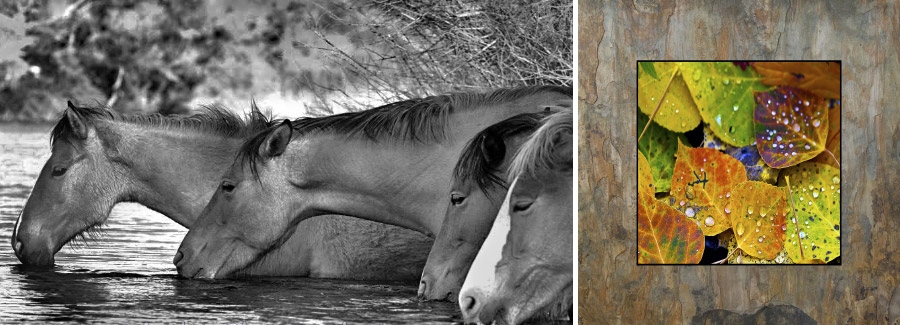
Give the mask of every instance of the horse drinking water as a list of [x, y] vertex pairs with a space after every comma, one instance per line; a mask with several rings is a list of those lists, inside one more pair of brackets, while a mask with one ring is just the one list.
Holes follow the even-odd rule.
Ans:
[[[253, 105], [248, 122], [225, 110], [215, 109], [189, 117], [125, 115], [98, 108], [77, 107], [70, 104], [51, 134], [52, 153], [40, 174], [13, 232], [12, 243], [17, 256], [26, 265], [53, 265], [55, 253], [72, 239], [105, 223], [112, 208], [118, 202], [137, 202], [163, 214], [186, 227], [190, 227], [217, 187], [222, 173], [227, 170], [243, 140], [269, 127], [272, 123]], [[414, 251], [427, 249], [431, 242], [426, 236], [404, 229], [347, 217], [328, 216], [308, 220], [300, 230], [267, 259], [246, 270], [246, 274], [333, 277], [363, 279], [417, 279], [426, 254]]]
[[174, 261], [181, 275], [188, 277], [216, 278], [226, 276], [262, 257], [282, 243], [304, 219], [323, 214], [341, 214], [406, 227], [432, 236], [440, 231], [452, 167], [466, 141], [487, 126], [517, 114], [550, 110], [571, 110], [571, 88], [547, 86], [500, 90], [484, 94], [453, 94], [398, 102], [370, 110], [320, 118], [302, 119], [276, 127], [248, 141], [195, 225], [186, 236]]
[[424, 269], [418, 293], [419, 298], [431, 300], [444, 299], [455, 301], [471, 264], [489, 231], [507, 192], [505, 174], [510, 161], [519, 147], [549, 113], [542, 112], [518, 115], [488, 127], [472, 138], [463, 150], [453, 172], [453, 180], [442, 227], [435, 240]]
[[572, 177], [573, 173], [572, 112], [561, 112], [547, 118], [545, 122], [520, 149], [510, 166], [509, 177], [514, 179], [508, 194], [489, 234], [470, 269], [460, 293], [459, 304], [465, 321], [490, 323], [497, 317], [508, 324], [516, 324], [534, 316], [556, 318], [563, 318], [572, 311], [573, 278], [572, 255], [573, 231], [572, 217], [573, 197]]

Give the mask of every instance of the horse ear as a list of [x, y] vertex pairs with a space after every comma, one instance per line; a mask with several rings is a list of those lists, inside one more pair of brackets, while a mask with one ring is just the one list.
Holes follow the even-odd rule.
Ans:
[[506, 146], [503, 140], [498, 137], [491, 134], [484, 134], [481, 143], [481, 147], [482, 155], [485, 157], [487, 164], [493, 168], [497, 168], [501, 165], [506, 154]]
[[267, 135], [259, 149], [260, 156], [266, 158], [272, 158], [281, 155], [286, 150], [287, 146], [291, 140], [293, 129], [290, 120], [285, 119], [276, 129]]
[[67, 102], [68, 108], [65, 113], [68, 122], [71, 129], [76, 136], [81, 139], [86, 139], [88, 132], [87, 125], [82, 119], [75, 111], [79, 109], [70, 101]]

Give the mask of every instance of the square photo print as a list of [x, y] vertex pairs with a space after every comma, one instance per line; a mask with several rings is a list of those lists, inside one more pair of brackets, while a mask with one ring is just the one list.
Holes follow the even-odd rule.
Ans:
[[687, 62], [662, 62], [638, 61], [637, 66], [637, 127], [638, 141], [637, 264], [840, 264], [841, 243], [840, 190], [841, 63], [837, 61]]

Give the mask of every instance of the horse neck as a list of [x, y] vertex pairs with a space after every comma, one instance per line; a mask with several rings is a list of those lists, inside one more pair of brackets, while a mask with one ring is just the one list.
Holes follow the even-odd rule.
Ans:
[[399, 226], [418, 231], [432, 237], [440, 231], [445, 212], [447, 196], [451, 185], [452, 169], [466, 142], [484, 128], [514, 115], [536, 110], [521, 109], [519, 105], [509, 105], [492, 109], [464, 110], [452, 114], [445, 138], [440, 141], [420, 142], [413, 140], [381, 139], [376, 141], [326, 133], [307, 136], [294, 147], [303, 148], [292, 153], [292, 173], [302, 170], [304, 181], [294, 185], [303, 189], [306, 206], [297, 212], [305, 217], [326, 214], [341, 214]]
[[165, 129], [129, 124], [113, 124], [109, 129], [117, 133], [121, 139], [117, 145], [117, 158], [128, 170], [126, 177], [130, 178], [128, 191], [122, 200], [139, 203], [170, 218], [181, 225], [189, 228], [212, 196], [220, 178], [230, 166], [234, 155], [241, 143], [240, 139], [228, 138], [189, 130]]

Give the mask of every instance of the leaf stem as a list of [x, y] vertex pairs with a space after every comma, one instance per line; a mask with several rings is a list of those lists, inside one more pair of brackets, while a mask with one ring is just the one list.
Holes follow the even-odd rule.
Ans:
[[828, 153], [836, 163], [840, 170], [840, 163], [830, 150], [829, 150], [826, 148], [823, 150]]
[[731, 255], [732, 255], [738, 250], [739, 250], [738, 246], [736, 245], [734, 250], [732, 250], [724, 259], [711, 263], [714, 264], [722, 264], [729, 259]]
[[673, 73], [668, 82], [659, 99], [659, 101], [643, 130], [639, 136], [638, 141], [639, 142], [649, 127], [658, 111], [660, 108], [663, 101], [663, 98], [666, 94], [674, 78], [679, 72], [679, 67], [676, 66]]
[[801, 259], [805, 260], [802, 247], [802, 239], [799, 234], [800, 228], [799, 224], [796, 220], [796, 210], [794, 206], [794, 202], [790, 185], [789, 180], [789, 176], [785, 175], [785, 178], [791, 201], [793, 217], [792, 219], [796, 229], [799, 243], [798, 246], [801, 255]]

